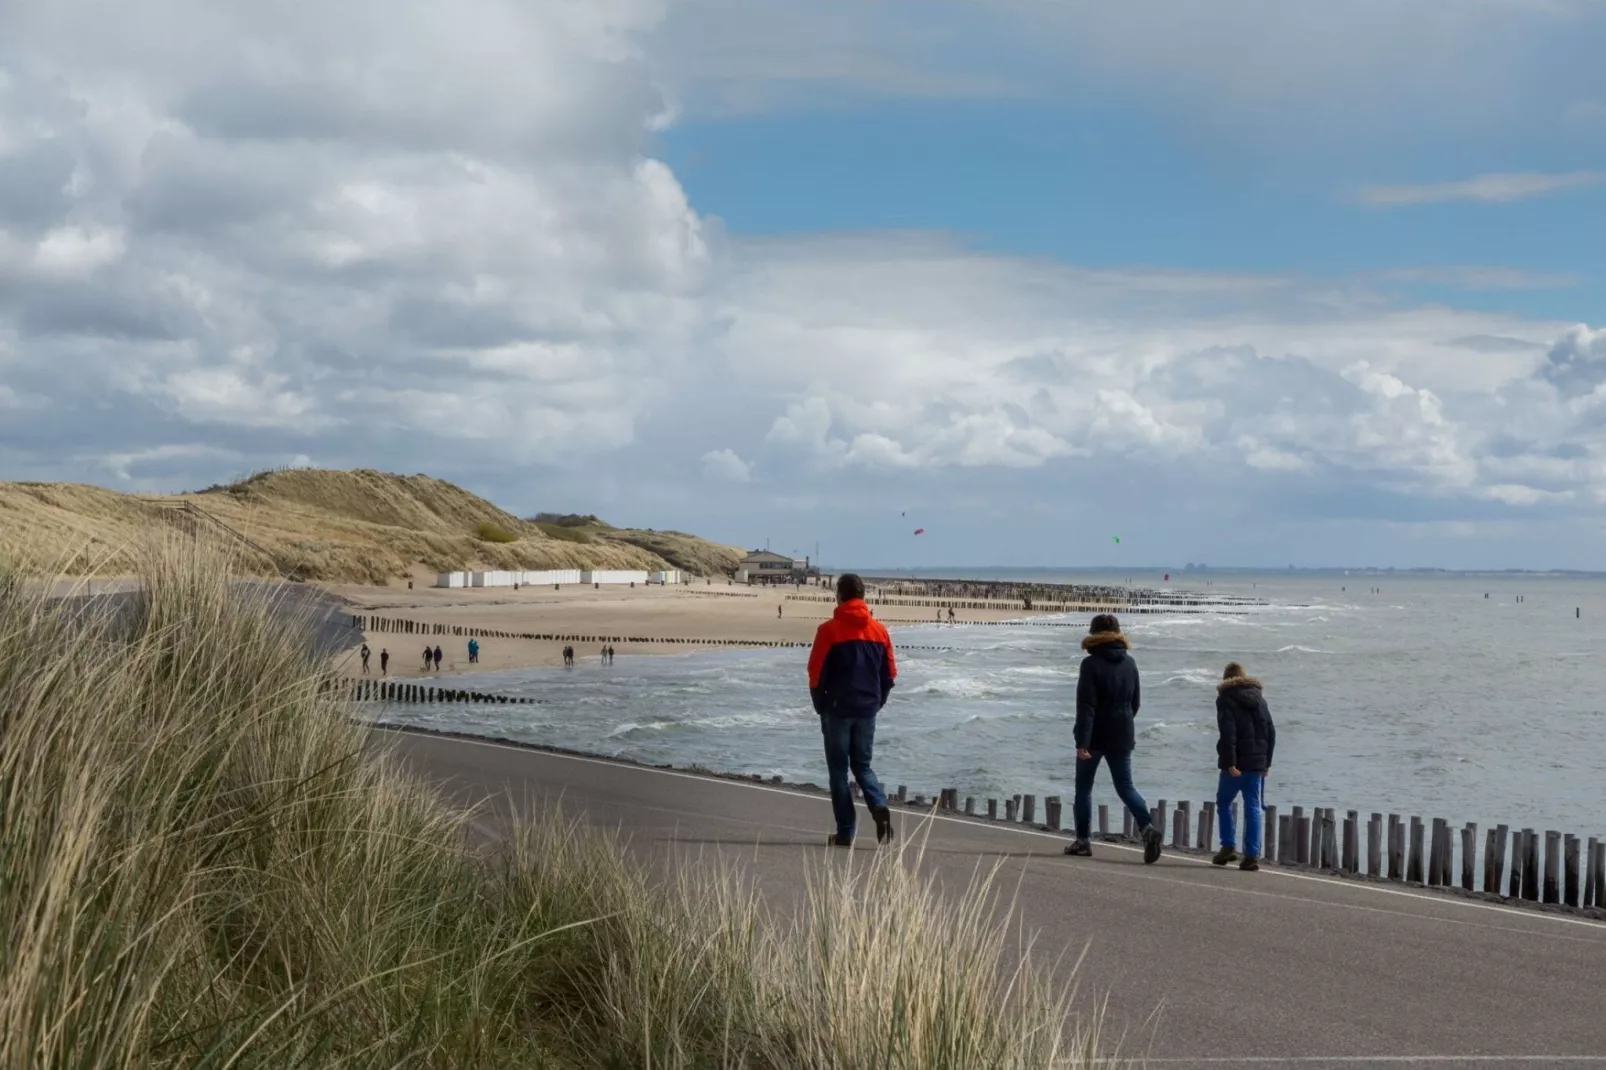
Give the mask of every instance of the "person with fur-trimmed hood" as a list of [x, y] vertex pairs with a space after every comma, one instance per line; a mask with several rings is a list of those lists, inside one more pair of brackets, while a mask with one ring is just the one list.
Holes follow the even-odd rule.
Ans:
[[1162, 833], [1153, 825], [1147, 804], [1132, 782], [1131, 756], [1135, 746], [1135, 717], [1140, 707], [1140, 683], [1137, 665], [1129, 653], [1130, 645], [1113, 614], [1095, 615], [1081, 645], [1086, 654], [1081, 663], [1077, 690], [1074, 734], [1076, 750], [1074, 813], [1076, 839], [1064, 849], [1067, 855], [1090, 856], [1091, 792], [1100, 762], [1107, 763], [1115, 790], [1134, 818], [1144, 841], [1144, 862], [1153, 864], [1161, 855]]
[[[1217, 802], [1221, 847], [1212, 860], [1218, 867], [1240, 860], [1240, 870], [1257, 871], [1262, 850], [1264, 785], [1271, 766], [1276, 739], [1275, 728], [1264, 695], [1261, 681], [1248, 675], [1238, 662], [1230, 662], [1225, 668], [1216, 699], [1219, 735], [1217, 746], [1219, 775]], [[1233, 802], [1241, 793], [1244, 803], [1244, 850], [1241, 857], [1237, 850], [1237, 832], [1232, 811]]]

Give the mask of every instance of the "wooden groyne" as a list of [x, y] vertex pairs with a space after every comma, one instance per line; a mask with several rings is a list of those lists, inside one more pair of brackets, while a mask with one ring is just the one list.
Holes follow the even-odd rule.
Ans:
[[[1114, 613], [1126, 615], [1212, 613], [1229, 615], [1242, 614], [1260, 607], [1265, 603], [1241, 601], [1219, 601], [1203, 597], [1140, 601], [1099, 600], [1080, 602], [1032, 600], [1029, 605], [1021, 601], [952, 599], [937, 597], [889, 596], [870, 595], [864, 600], [871, 606], [903, 607], [1003, 612], [1029, 611], [1047, 613]], [[835, 604], [834, 596], [786, 594], [785, 601]]]
[[[1606, 840], [1532, 828], [1515, 829], [1503, 824], [1485, 830], [1481, 840], [1476, 822], [1457, 827], [1445, 819], [1373, 812], [1364, 820], [1360, 811], [1295, 806], [1286, 812], [1266, 806], [1262, 862], [1393, 883], [1576, 908], [1606, 908]], [[1205, 855], [1214, 851], [1218, 839], [1215, 802], [1170, 804], [1162, 798], [1150, 811], [1151, 821], [1165, 833], [1171, 850]], [[1044, 797], [1044, 823], [1036, 824], [1036, 795], [985, 798], [985, 820], [999, 820], [1000, 798], [1005, 822], [1036, 825], [1041, 831], [1069, 831], [1061, 795]], [[976, 817], [979, 800], [949, 788], [910, 800], [905, 785], [899, 785], [892, 798], [896, 804]], [[1132, 814], [1122, 807], [1119, 833], [1112, 828], [1109, 805], [1097, 806], [1095, 837], [1110, 842], [1137, 840]], [[1241, 850], [1244, 825], [1235, 819]]]
[[[515, 632], [468, 625], [459, 625], [371, 615], [351, 615], [350, 626], [370, 634], [395, 634], [435, 637], [517, 640], [582, 644], [679, 645], [698, 648], [721, 647], [756, 648], [810, 648], [812, 641], [769, 640], [738, 638], [650, 637], [583, 633], [549, 633]], [[950, 652], [955, 648], [899, 644], [899, 649]], [[1025, 623], [1021, 622], [992, 622], [996, 624]]]
[[347, 698], [353, 701], [373, 701], [415, 704], [438, 703], [472, 703], [492, 705], [524, 705], [541, 704], [543, 700], [524, 697], [500, 695], [470, 690], [383, 679], [354, 679], [340, 681], [337, 687], [344, 689]]

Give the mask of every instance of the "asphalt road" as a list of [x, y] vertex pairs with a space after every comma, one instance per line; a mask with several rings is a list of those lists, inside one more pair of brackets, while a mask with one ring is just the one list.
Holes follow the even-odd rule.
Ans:
[[[1332, 1068], [1425, 1066], [1443, 1069], [1606, 1066], [1606, 923], [1275, 869], [1248, 874], [1173, 855], [1146, 867], [1135, 849], [1097, 844], [1093, 860], [1063, 857], [1063, 837], [1020, 827], [938, 816], [929, 822], [927, 861], [948, 887], [964, 887], [979, 859], [1006, 858], [1005, 880], [1019, 883], [1019, 910], [1046, 958], [1087, 952], [1078, 978], [1081, 995], [1108, 997], [1111, 1032], [1126, 1035], [1126, 1051], [1146, 1050], [1150, 1066], [1178, 1068]], [[750, 866], [764, 893], [785, 897], [799, 886], [804, 858], [820, 854], [831, 823], [828, 799], [785, 789], [546, 753], [495, 743], [389, 733], [407, 766], [469, 802], [493, 800], [488, 822], [500, 807], [561, 804], [593, 822], [625, 829], [638, 849], [675, 854], [717, 850]], [[904, 833], [915, 833], [925, 816], [906, 812], [897, 816]], [[874, 850], [863, 817], [859, 850]]]

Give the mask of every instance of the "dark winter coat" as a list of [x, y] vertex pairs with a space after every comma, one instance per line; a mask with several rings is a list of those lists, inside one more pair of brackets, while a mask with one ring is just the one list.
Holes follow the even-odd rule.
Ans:
[[1077, 748], [1113, 754], [1129, 754], [1135, 747], [1135, 718], [1140, 706], [1140, 683], [1137, 665], [1128, 652], [1129, 641], [1119, 632], [1101, 632], [1086, 636], [1081, 643], [1086, 654], [1081, 663], [1078, 682], [1074, 735]]
[[876, 619], [863, 599], [853, 599], [838, 605], [832, 618], [819, 625], [808, 665], [811, 700], [817, 714], [848, 718], [874, 717], [884, 705], [895, 683], [896, 665], [892, 642], [886, 628]]
[[1216, 703], [1219, 733], [1218, 744], [1218, 768], [1224, 770], [1235, 767], [1242, 772], [1265, 772], [1271, 768], [1276, 738], [1275, 727], [1263, 694], [1263, 685], [1258, 679], [1251, 677], [1234, 677], [1220, 681]]

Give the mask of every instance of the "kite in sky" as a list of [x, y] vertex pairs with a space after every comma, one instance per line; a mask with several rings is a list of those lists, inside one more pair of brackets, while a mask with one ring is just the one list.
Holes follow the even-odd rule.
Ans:
[[913, 534], [917, 536], [924, 534], [926, 529], [922, 528], [917, 528]]
[[1120, 544], [1121, 540], [1120, 536], [1111, 536], [1116, 544]]

